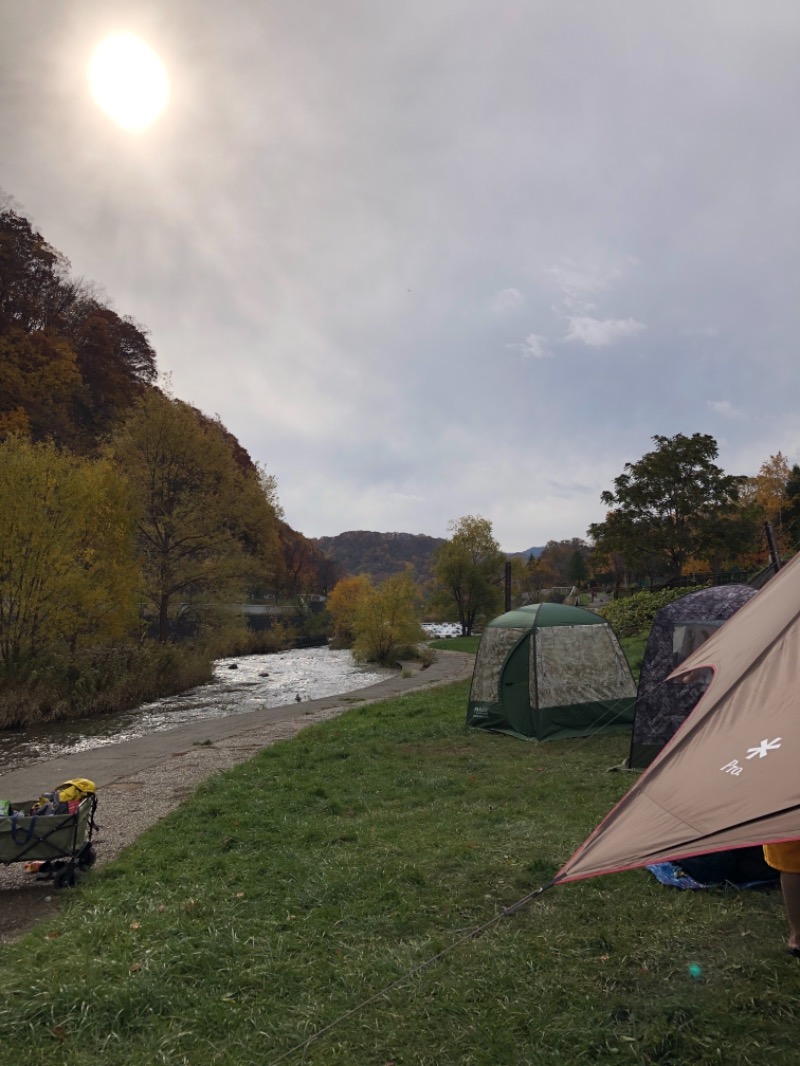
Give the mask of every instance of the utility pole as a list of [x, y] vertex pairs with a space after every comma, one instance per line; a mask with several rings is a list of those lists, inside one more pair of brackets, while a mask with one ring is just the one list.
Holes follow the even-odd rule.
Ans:
[[770, 522], [765, 522], [764, 525], [771, 561], [776, 573], [781, 569], [782, 564], [779, 553], [778, 553], [773, 530]]

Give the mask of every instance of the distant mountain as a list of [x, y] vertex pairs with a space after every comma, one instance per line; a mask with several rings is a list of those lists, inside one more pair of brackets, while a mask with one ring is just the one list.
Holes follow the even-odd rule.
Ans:
[[[409, 566], [413, 567], [413, 578], [422, 584], [431, 578], [434, 551], [446, 540], [426, 535], [394, 532], [386, 533], [370, 531], [348, 531], [333, 537], [308, 538], [311, 544], [349, 576], [366, 575], [375, 583], [379, 583], [395, 573], [401, 572]], [[507, 559], [518, 557], [526, 559], [532, 555], [537, 558], [545, 550], [543, 546], [530, 548], [520, 552], [504, 553]]]
[[544, 546], [539, 547], [532, 547], [520, 552], [506, 552], [505, 554], [507, 558], [520, 558], [527, 559], [532, 555], [536, 558], [538, 558], [544, 550]]
[[368, 531], [348, 531], [333, 537], [309, 538], [312, 544], [351, 576], [366, 575], [375, 583], [380, 583], [388, 577], [412, 567], [414, 580], [423, 584], [431, 578], [433, 555], [436, 548], [444, 542], [444, 538], [436, 538], [425, 535], [393, 532], [387, 533]]

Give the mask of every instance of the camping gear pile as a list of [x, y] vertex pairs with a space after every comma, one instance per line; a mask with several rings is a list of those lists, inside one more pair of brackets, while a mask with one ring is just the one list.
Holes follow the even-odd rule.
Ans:
[[21, 863], [40, 880], [51, 879], [57, 888], [75, 885], [79, 879], [81, 871], [95, 863], [96, 855], [92, 842], [96, 826], [94, 818], [97, 804], [96, 787], [91, 780], [76, 777], [34, 801], [7, 804], [7, 813], [0, 815], [0, 864]]

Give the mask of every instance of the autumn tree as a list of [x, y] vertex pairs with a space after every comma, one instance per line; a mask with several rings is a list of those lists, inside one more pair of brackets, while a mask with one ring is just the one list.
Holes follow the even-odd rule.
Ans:
[[36, 660], [41, 664], [68, 661], [86, 647], [122, 640], [136, 624], [138, 572], [133, 559], [133, 518], [124, 481], [107, 461], [80, 459], [58, 450], [51, 442], [38, 444], [12, 437], [0, 445], [0, 661], [6, 668], [17, 669]]
[[70, 447], [78, 438], [76, 423], [79, 409], [85, 398], [84, 386], [73, 349], [63, 338], [45, 332], [29, 334], [18, 328], [13, 328], [0, 336], [0, 438], [16, 435], [29, 436], [34, 442], [50, 439]]
[[493, 535], [491, 523], [486, 518], [468, 515], [450, 523], [451, 538], [438, 547], [435, 553], [433, 570], [437, 586], [436, 600], [444, 608], [451, 609], [455, 606], [463, 635], [470, 635], [477, 620], [492, 617], [501, 609], [503, 601], [503, 577], [505, 557]]
[[689, 557], [707, 558], [720, 548], [726, 529], [724, 520], [735, 513], [743, 478], [725, 474], [714, 461], [718, 454], [717, 443], [712, 436], [696, 433], [689, 437], [679, 433], [672, 438], [659, 435], [653, 437], [656, 447], [634, 463], [625, 463], [624, 472], [614, 480], [614, 490], [601, 493], [601, 500], [610, 509], [605, 522], [591, 525], [588, 533], [595, 543], [603, 543], [607, 549], [617, 550], [628, 560], [656, 554], [669, 562], [673, 577], [679, 578]]
[[80, 416], [86, 428], [96, 436], [118, 421], [121, 414], [142, 394], [144, 387], [155, 382], [157, 375], [155, 354], [145, 330], [128, 317], [122, 317], [92, 296], [82, 294], [64, 317], [63, 332], [74, 350], [76, 361], [84, 386], [83, 402]]
[[423, 639], [423, 633], [419, 624], [416, 607], [418, 592], [416, 585], [407, 573], [400, 573], [387, 578], [378, 588], [370, 586], [361, 597], [356, 607], [353, 625], [355, 638], [353, 652], [356, 658], [385, 665], [394, 665], [406, 649]]
[[138, 545], [143, 574], [146, 615], [162, 643], [175, 635], [178, 618], [189, 611], [206, 626], [221, 616], [215, 606], [243, 602], [249, 584], [263, 577], [265, 569], [274, 564], [277, 512], [274, 480], [262, 472], [246, 469], [237, 463], [225, 434], [187, 404], [152, 390], [141, 402], [113, 439], [111, 454], [128, 479], [137, 510]]
[[344, 577], [338, 581], [328, 596], [326, 607], [332, 619], [333, 631], [331, 646], [339, 648], [350, 648], [355, 640], [355, 620], [361, 602], [372, 590], [372, 583], [366, 575]]
[[26, 219], [7, 208], [0, 212], [0, 433], [28, 432], [34, 440], [50, 438], [74, 450], [97, 451], [98, 442], [157, 377], [155, 355], [144, 328], [104, 304], [90, 284], [70, 277], [68, 260], [45, 241]]
[[787, 503], [787, 488], [790, 477], [789, 461], [779, 452], [762, 463], [758, 473], [749, 481], [750, 497], [761, 532], [764, 522], [771, 524], [779, 552], [786, 552], [791, 546], [792, 539], [791, 534], [785, 527], [785, 514]]
[[45, 241], [41, 234], [34, 230], [29, 221], [8, 207], [0, 212], [0, 333], [15, 327], [27, 333], [42, 331], [58, 324], [74, 296], [74, 289], [69, 280], [69, 261]]

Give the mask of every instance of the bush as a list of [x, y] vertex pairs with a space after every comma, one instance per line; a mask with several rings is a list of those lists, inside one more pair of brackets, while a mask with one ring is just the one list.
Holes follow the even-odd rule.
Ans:
[[598, 611], [611, 625], [618, 637], [631, 637], [650, 630], [655, 616], [660, 609], [691, 591], [697, 591], [697, 587], [692, 589], [666, 589], [655, 592], [643, 591], [605, 605]]

